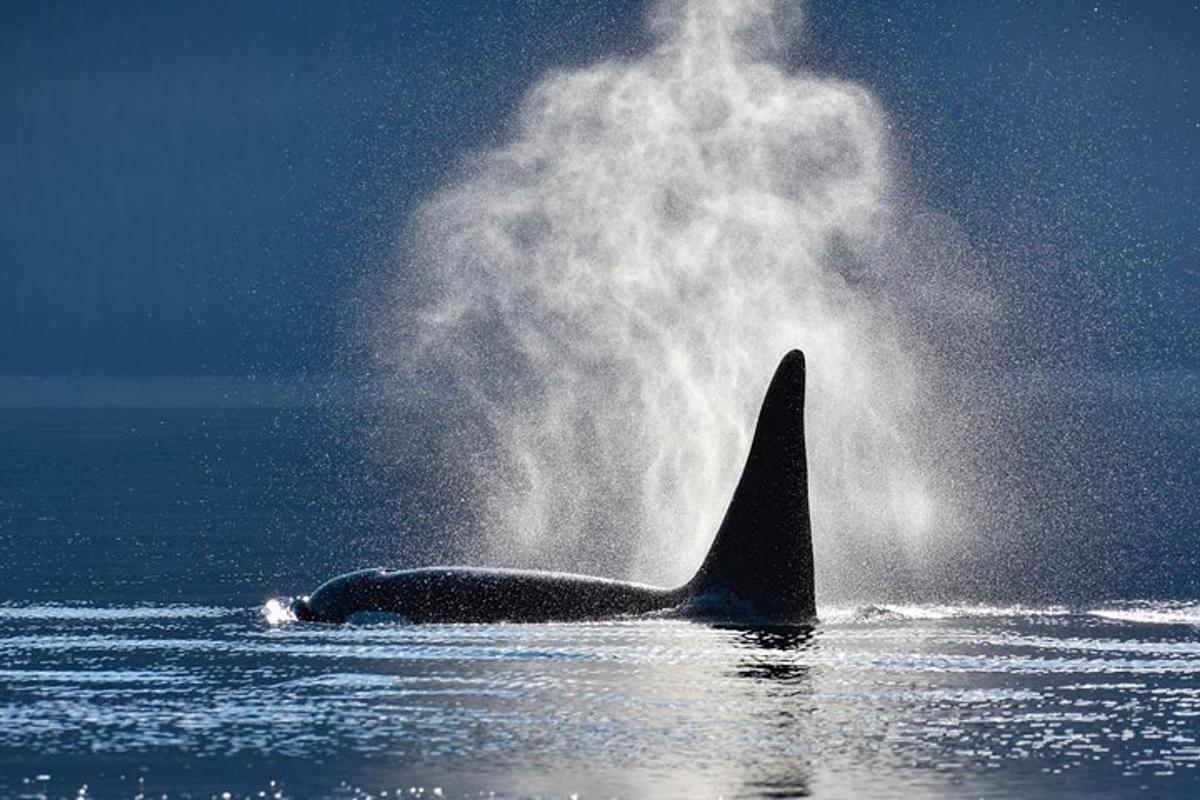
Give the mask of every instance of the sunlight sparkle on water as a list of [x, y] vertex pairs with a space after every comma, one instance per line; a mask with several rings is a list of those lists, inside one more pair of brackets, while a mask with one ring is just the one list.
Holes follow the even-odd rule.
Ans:
[[[49, 617], [8, 606], [0, 616], [0, 643], [8, 662], [0, 689], [0, 747], [25, 776], [50, 775], [49, 797], [86, 783], [96, 796], [133, 796], [143, 775], [146, 794], [255, 796], [281, 771], [289, 777], [283, 796], [347, 798], [410, 786], [441, 787], [446, 797], [562, 795], [581, 786], [600, 796], [790, 796], [806, 794], [865, 797], [957, 795], [1052, 798], [1084, 787], [1088, 796], [1117, 798], [1141, 791], [1148, 797], [1195, 797], [1200, 749], [1200, 650], [1194, 628], [1194, 607], [1157, 603], [1113, 603], [1094, 611], [1012, 606], [877, 606], [827, 610], [815, 630], [726, 629], [671, 618], [553, 625], [325, 625], [291, 622], [283, 597], [253, 608], [130, 607], [127, 614], [75, 605]], [[0, 797], [23, 790], [0, 782]]]

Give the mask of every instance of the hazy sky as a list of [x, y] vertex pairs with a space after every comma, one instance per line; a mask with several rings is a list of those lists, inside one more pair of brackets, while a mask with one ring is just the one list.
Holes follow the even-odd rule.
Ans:
[[[641, 3], [549, 2], [62, 2], [9, 0], [0, 14], [0, 374], [170, 375], [325, 372], [335, 367], [342, 309], [368, 269], [386, 254], [405, 213], [470, 151], [498, 138], [524, 89], [545, 71], [645, 47]], [[1200, 4], [1177, 2], [817, 2], [808, 3], [806, 27], [790, 52], [794, 65], [859, 81], [875, 93], [889, 113], [908, 179], [927, 205], [952, 217], [994, 268], [1029, 336], [1022, 358], [1051, 365], [1156, 369], [1200, 365], [1199, 325]]]

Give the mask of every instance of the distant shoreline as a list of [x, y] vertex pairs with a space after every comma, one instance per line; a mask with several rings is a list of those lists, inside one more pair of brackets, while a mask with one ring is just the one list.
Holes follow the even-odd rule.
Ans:
[[[87, 376], [0, 376], [0, 408], [245, 407], [299, 407], [352, 405], [381, 398], [386, 392], [349, 376], [208, 376], [143, 378]], [[1070, 370], [1025, 369], [1009, 371], [964, 371], [946, 376], [951, 382], [1008, 397], [1024, 394], [1034, 398], [1088, 401], [1109, 398], [1159, 400], [1170, 401], [1200, 398], [1200, 371], [1182, 369], [1158, 371], [1115, 371], [1093, 372]]]
[[279, 407], [340, 405], [352, 402], [357, 390], [348, 380], [335, 378], [257, 377], [207, 377], [147, 378], [0, 376], [0, 408], [29, 408], [220, 407]]

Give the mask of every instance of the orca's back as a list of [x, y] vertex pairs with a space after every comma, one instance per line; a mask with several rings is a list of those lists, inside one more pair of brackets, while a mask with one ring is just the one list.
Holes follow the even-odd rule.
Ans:
[[415, 622], [461, 622], [578, 620], [644, 613], [703, 600], [726, 589], [757, 616], [774, 622], [805, 623], [815, 616], [812, 543], [809, 516], [803, 413], [805, 389], [805, 361], [801, 351], [793, 350], [780, 362], [764, 400], [745, 467], [710, 551], [694, 579], [678, 589], [663, 589], [581, 576], [461, 567], [406, 570], [363, 570], [340, 576], [321, 585], [311, 596], [297, 598], [291, 607], [300, 620], [343, 622], [359, 611], [380, 611], [400, 614]]
[[806, 621], [815, 617], [814, 574], [804, 430], [805, 360], [800, 350], [792, 350], [781, 360], [765, 396], [744, 470], [707, 557], [688, 586], [691, 594], [699, 597], [712, 590], [727, 589], [764, 616], [783, 621]]

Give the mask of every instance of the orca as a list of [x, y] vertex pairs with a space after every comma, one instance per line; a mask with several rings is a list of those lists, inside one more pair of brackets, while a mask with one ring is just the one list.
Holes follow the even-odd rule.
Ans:
[[584, 621], [677, 610], [683, 614], [761, 623], [807, 624], [815, 618], [814, 572], [804, 430], [805, 358], [798, 349], [784, 355], [765, 395], [745, 466], [711, 548], [693, 579], [674, 589], [581, 575], [536, 571], [453, 566], [395, 570], [367, 569], [335, 577], [291, 604], [297, 620], [342, 623], [358, 612], [394, 613], [413, 623], [467, 623]]

